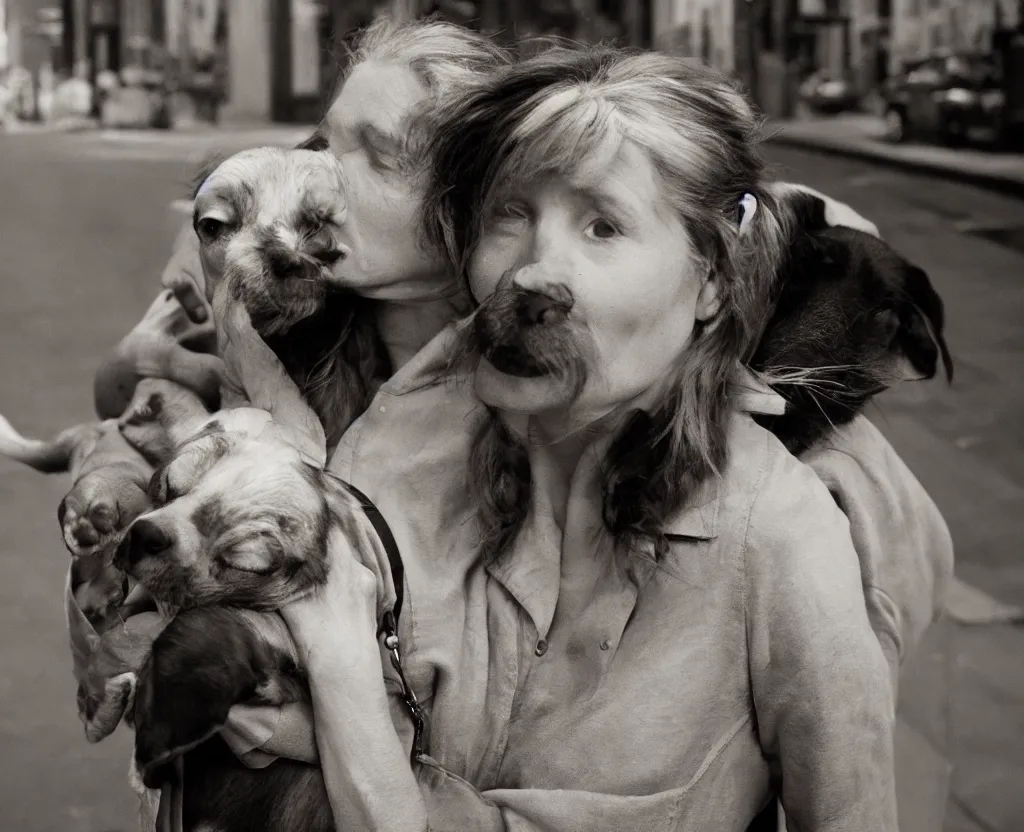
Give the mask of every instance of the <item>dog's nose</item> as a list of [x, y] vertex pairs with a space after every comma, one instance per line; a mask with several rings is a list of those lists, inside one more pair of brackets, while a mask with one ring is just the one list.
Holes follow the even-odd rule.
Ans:
[[280, 279], [288, 279], [304, 276], [309, 267], [307, 262], [297, 251], [281, 246], [275, 246], [267, 250], [266, 254], [268, 262], [273, 274]]
[[551, 325], [559, 322], [567, 316], [573, 305], [572, 299], [567, 296], [556, 298], [549, 294], [530, 290], [526, 290], [522, 294], [518, 310], [518, 314], [522, 322], [534, 325]]
[[118, 552], [119, 559], [126, 561], [126, 565], [134, 564], [143, 557], [158, 555], [168, 550], [173, 545], [173, 538], [155, 523], [145, 518], [141, 518], [133, 523]]

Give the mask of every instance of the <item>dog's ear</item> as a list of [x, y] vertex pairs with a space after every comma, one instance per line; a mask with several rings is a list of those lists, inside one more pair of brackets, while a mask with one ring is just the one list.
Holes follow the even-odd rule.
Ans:
[[207, 156], [200, 164], [193, 177], [190, 182], [189, 189], [189, 196], [191, 200], [195, 200], [204, 183], [213, 173], [228, 157], [222, 153], [214, 153]]
[[204, 608], [179, 613], [155, 641], [150, 654], [139, 673], [132, 718], [135, 729], [135, 758], [144, 783], [149, 788], [158, 788], [173, 777], [173, 761], [210, 739], [225, 725], [231, 707], [252, 697], [263, 681], [264, 669], [254, 635], [239, 612], [220, 608]]
[[296, 146], [295, 150], [324, 151], [329, 150], [329, 141], [319, 128], [309, 137]]
[[894, 343], [904, 361], [901, 374], [907, 380], [931, 379], [936, 375], [940, 359], [948, 382], [952, 382], [954, 367], [944, 336], [944, 308], [942, 300], [932, 286], [927, 274], [920, 268], [907, 263], [901, 276], [903, 301], [899, 313], [899, 326]]
[[829, 228], [826, 216], [826, 204], [824, 200], [813, 194], [800, 190], [792, 190], [786, 194], [785, 201], [789, 206], [793, 216], [797, 233], [811, 234]]

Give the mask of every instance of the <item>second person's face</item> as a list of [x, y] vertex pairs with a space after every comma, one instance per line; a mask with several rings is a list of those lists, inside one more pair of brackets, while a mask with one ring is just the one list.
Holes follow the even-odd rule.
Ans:
[[348, 255], [338, 269], [338, 279], [363, 296], [394, 300], [416, 300], [439, 296], [451, 290], [451, 284], [446, 278], [443, 260], [424, 245], [420, 228], [425, 177], [408, 167], [404, 155], [409, 118], [426, 99], [429, 92], [410, 69], [396, 64], [365, 62], [353, 68], [326, 118], [330, 150], [341, 160], [346, 180], [347, 211], [338, 236]]

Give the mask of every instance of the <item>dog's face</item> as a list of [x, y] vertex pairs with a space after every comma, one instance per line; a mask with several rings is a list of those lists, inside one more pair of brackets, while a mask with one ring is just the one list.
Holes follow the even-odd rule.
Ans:
[[294, 447], [284, 440], [266, 412], [240, 407], [214, 416], [199, 433], [179, 447], [171, 460], [154, 473], [149, 492], [155, 507], [135, 521], [118, 550], [116, 563], [145, 586], [162, 603], [176, 609], [225, 603], [255, 610], [274, 610], [326, 579], [326, 542], [331, 525], [350, 515], [354, 503], [346, 503], [341, 484], [304, 461]]
[[199, 239], [208, 301], [221, 281], [230, 280], [233, 298], [244, 304], [260, 336], [281, 334], [300, 321], [320, 311], [330, 290], [337, 287], [333, 270], [349, 253], [337, 235], [346, 213], [344, 178], [340, 163], [330, 152], [260, 148], [235, 154], [204, 176], [195, 196], [193, 223]]

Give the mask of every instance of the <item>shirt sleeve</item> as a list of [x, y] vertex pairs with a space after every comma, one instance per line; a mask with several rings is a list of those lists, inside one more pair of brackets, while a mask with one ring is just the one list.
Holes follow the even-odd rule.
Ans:
[[850, 522], [851, 532], [859, 563], [870, 620], [888, 660], [895, 692], [900, 665], [942, 609], [942, 600], [953, 574], [954, 557], [953, 544], [945, 521], [931, 498], [880, 432], [863, 416], [835, 431], [827, 444], [809, 452], [804, 461], [816, 472]]
[[897, 830], [893, 756], [894, 698], [883, 653], [867, 618], [858, 561], [847, 520], [813, 470], [779, 449], [751, 510], [745, 547], [747, 634], [752, 688], [758, 733], [763, 750], [781, 784], [781, 795], [789, 832], [862, 832], [866, 830]]

